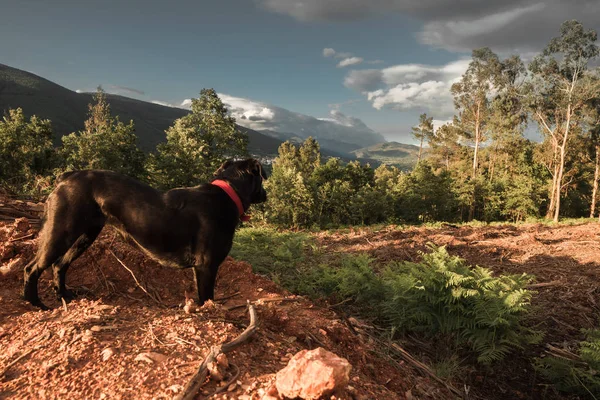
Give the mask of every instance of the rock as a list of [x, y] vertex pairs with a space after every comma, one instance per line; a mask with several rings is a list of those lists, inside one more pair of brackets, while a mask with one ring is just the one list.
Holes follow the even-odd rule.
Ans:
[[115, 352], [113, 348], [109, 347], [107, 348], [105, 348], [101, 353], [101, 354], [103, 361], [107, 361], [109, 358], [113, 356]]
[[154, 362], [160, 363], [165, 361], [169, 358], [168, 357], [162, 354], [154, 352], [143, 352], [145, 353], [140, 353], [136, 356], [135, 361], [143, 361], [149, 363], [156, 363]]
[[207, 367], [209, 372], [210, 378], [211, 379], [218, 382], [222, 381], [224, 378], [224, 372], [223, 368], [220, 368], [220, 365], [216, 362], [212, 362], [208, 363]]
[[312, 351], [305, 350], [298, 352], [289, 362], [287, 366], [276, 374], [276, 387], [280, 395], [290, 398], [294, 398], [298, 397], [309, 400], [317, 399], [331, 394], [344, 388], [348, 383], [351, 366], [347, 360], [319, 347]]
[[184, 307], [183, 306], [184, 311], [186, 314], [195, 313], [199, 312], [199, 308], [196, 304], [193, 299], [189, 298], [187, 298]]
[[23, 270], [25, 263], [23, 259], [24, 258], [18, 257], [14, 258], [8, 262], [4, 265], [0, 266], [0, 275], [4, 275], [15, 274]]
[[224, 368], [222, 369], [226, 369], [229, 367], [229, 363], [226, 354], [222, 353], [216, 357], [216, 359], [218, 366]]

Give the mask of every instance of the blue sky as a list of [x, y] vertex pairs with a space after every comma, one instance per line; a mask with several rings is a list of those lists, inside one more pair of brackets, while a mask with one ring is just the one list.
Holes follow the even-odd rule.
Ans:
[[[557, 0], [508, 0], [501, 2], [470, 0], [298, 0], [140, 1], [67, 1], [1, 0], [0, 62], [35, 73], [73, 90], [92, 90], [100, 84], [108, 91], [145, 100], [179, 105], [187, 98], [197, 96], [201, 88], [210, 87], [237, 100], [240, 113], [251, 113], [250, 108], [275, 106], [316, 117], [329, 117], [332, 109], [361, 121], [390, 140], [409, 142], [410, 126], [417, 122], [419, 113], [425, 111], [441, 122], [452, 115], [452, 106], [447, 89], [466, 67], [471, 48], [488, 45], [501, 54], [519, 53], [527, 58], [558, 33], [559, 24], [566, 19], [577, 18], [588, 28], [600, 29], [600, 5], [597, 0], [573, 0], [567, 5]], [[338, 67], [343, 60], [354, 64]]]

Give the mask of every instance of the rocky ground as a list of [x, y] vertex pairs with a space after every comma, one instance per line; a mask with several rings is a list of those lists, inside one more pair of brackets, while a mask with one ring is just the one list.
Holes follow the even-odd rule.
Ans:
[[40, 311], [21, 300], [23, 266], [34, 254], [39, 223], [39, 205], [0, 200], [0, 247], [0, 398], [23, 399], [153, 399], [172, 398], [181, 392], [212, 346], [230, 341], [239, 335], [248, 325], [247, 300], [253, 302], [257, 311], [259, 328], [250, 341], [228, 355], [228, 367], [222, 370], [222, 377], [212, 377], [202, 387], [197, 398], [249, 399], [278, 398], [274, 388], [275, 374], [284, 368], [295, 354], [306, 349], [323, 348], [348, 361], [352, 367], [348, 386], [330, 398], [355, 399], [453, 398], [448, 390], [407, 363], [394, 361], [364, 332], [367, 328], [357, 320], [342, 318], [324, 304], [318, 306], [303, 298], [293, 296], [270, 281], [253, 273], [250, 265], [229, 258], [221, 267], [217, 283], [217, 300], [197, 309], [188, 299], [194, 294], [192, 271], [178, 271], [161, 267], [120, 240], [110, 228], [105, 229], [96, 242], [68, 271], [67, 285], [86, 294], [69, 304], [62, 304], [53, 296], [50, 271], [46, 271], [39, 282], [42, 300], [54, 310]]

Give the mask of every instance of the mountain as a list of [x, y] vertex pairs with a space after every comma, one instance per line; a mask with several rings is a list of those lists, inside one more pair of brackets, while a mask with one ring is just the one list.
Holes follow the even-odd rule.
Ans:
[[[365, 161], [370, 160], [374, 160], [381, 164], [394, 165], [403, 170], [410, 170], [416, 164], [420, 147], [414, 145], [404, 144], [396, 142], [385, 142], [352, 151], [351, 154], [355, 155], [357, 158]], [[427, 149], [423, 149], [424, 154]]]
[[[385, 140], [381, 135], [371, 130], [360, 120], [332, 111], [331, 118], [319, 119], [272, 106], [273, 109], [263, 109], [263, 118], [267, 119], [271, 112], [277, 117], [273, 127], [292, 128], [296, 133], [284, 133], [274, 130], [264, 129], [260, 132], [247, 126], [248, 120], [258, 121], [257, 116], [240, 113], [241, 107], [239, 102], [231, 104], [231, 96], [224, 95], [224, 103], [229, 105], [233, 115], [239, 121], [238, 128], [247, 134], [249, 138], [248, 150], [251, 154], [270, 157], [275, 156], [281, 143], [287, 140], [297, 143], [303, 142], [305, 138], [311, 135], [317, 138], [321, 146], [323, 158], [337, 157], [345, 161], [356, 159], [370, 162], [374, 165], [392, 160], [394, 164], [407, 162], [410, 166], [411, 155], [389, 152], [393, 148], [403, 149], [412, 154], [416, 147], [393, 142], [375, 144]], [[60, 144], [60, 137], [82, 129], [87, 115], [87, 107], [93, 100], [93, 93], [78, 93], [29, 72], [0, 64], [0, 114], [11, 108], [21, 107], [27, 115], [32, 115], [51, 120], [56, 134], [56, 145]], [[122, 122], [134, 121], [140, 149], [151, 152], [157, 145], [165, 140], [165, 130], [172, 125], [174, 120], [188, 114], [188, 110], [151, 103], [118, 95], [107, 94], [113, 115], [119, 116]], [[367, 143], [369, 147], [363, 147], [360, 143]]]
[[338, 110], [331, 110], [327, 118], [318, 118], [289, 110], [263, 102], [219, 93], [219, 95], [239, 124], [282, 140], [287, 140], [291, 138], [296, 138], [301, 141], [311, 136], [321, 144], [321, 148], [344, 153], [385, 141], [384, 137], [370, 128], [360, 119], [345, 115]]
[[[36, 75], [28, 72], [0, 64], [0, 114], [11, 108], [21, 107], [27, 115], [36, 115], [42, 118], [51, 120], [58, 145], [63, 135], [83, 129], [84, 121], [87, 117], [87, 106], [92, 100], [93, 93], [77, 93]], [[139, 141], [139, 147], [147, 152], [153, 150], [157, 144], [165, 140], [165, 131], [176, 119], [186, 115], [189, 111], [179, 108], [169, 107], [116, 95], [106, 94], [111, 107], [113, 115], [118, 115], [121, 121], [127, 122], [133, 119]], [[277, 155], [277, 150], [282, 141], [251, 129], [239, 126], [249, 137], [249, 151], [253, 154], [265, 156]]]

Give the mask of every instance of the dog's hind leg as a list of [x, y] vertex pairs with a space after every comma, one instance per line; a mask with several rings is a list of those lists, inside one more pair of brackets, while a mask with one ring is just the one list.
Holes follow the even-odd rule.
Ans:
[[59, 261], [53, 264], [54, 282], [54, 288], [59, 299], [63, 299], [69, 301], [76, 297], [76, 293], [66, 288], [66, 274], [69, 267], [81, 254], [87, 250], [95, 240], [101, 231], [104, 225], [103, 217], [101, 221], [89, 227], [85, 233], [78, 237], [74, 244], [69, 249], [61, 258]]
[[66, 238], [64, 238], [59, 235], [51, 235], [50, 232], [42, 232], [39, 247], [38, 253], [33, 261], [24, 268], [24, 286], [23, 297], [33, 305], [45, 309], [49, 309], [40, 300], [38, 292], [38, 282], [42, 273], [55, 262], [59, 260], [67, 251], [73, 242], [69, 242]]

